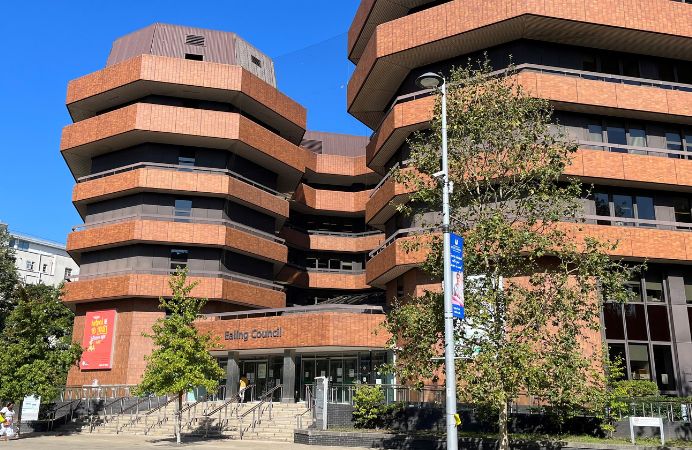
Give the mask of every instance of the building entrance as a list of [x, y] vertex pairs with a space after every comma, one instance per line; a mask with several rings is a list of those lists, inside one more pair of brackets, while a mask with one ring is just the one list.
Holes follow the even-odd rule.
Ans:
[[[246, 375], [251, 387], [246, 391], [244, 401], [254, 401], [276, 386], [281, 384], [283, 370], [281, 358], [268, 358], [265, 359], [241, 360], [239, 363], [241, 375]], [[273, 400], [280, 401], [280, 393], [276, 391], [273, 395]]]

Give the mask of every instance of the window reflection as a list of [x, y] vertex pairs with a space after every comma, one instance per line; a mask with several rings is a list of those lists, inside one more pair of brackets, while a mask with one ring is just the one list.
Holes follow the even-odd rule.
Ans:
[[630, 379], [639, 380], [651, 380], [651, 372], [649, 354], [648, 345], [642, 344], [629, 344], [628, 346], [630, 363]]

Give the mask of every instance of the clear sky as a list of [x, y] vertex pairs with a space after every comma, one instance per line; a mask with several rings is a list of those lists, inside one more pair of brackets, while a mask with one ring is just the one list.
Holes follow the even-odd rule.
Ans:
[[70, 200], [74, 181], [59, 151], [61, 129], [71, 122], [64, 103], [67, 81], [104, 67], [112, 42], [118, 37], [155, 22], [178, 24], [235, 32], [274, 59], [279, 89], [308, 109], [308, 129], [365, 135], [370, 131], [346, 112], [346, 85], [354, 66], [346, 58], [346, 34], [360, 0], [208, 0], [195, 2], [174, 0], [119, 0], [115, 1], [75, 0], [22, 0], [3, 3], [0, 17], [5, 44], [0, 66], [0, 221], [9, 224], [11, 230], [64, 243], [72, 226], [82, 222]]

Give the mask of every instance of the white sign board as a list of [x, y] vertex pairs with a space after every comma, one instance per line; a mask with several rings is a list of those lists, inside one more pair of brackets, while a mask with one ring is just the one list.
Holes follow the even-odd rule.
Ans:
[[34, 421], [38, 420], [40, 404], [40, 397], [30, 396], [26, 396], [22, 402], [21, 417], [22, 422]]
[[657, 427], [660, 429], [661, 441], [661, 445], [664, 446], [664, 440], [663, 419], [658, 417], [630, 417], [629, 420], [630, 424], [631, 440], [632, 444], [636, 444], [635, 443], [634, 427]]

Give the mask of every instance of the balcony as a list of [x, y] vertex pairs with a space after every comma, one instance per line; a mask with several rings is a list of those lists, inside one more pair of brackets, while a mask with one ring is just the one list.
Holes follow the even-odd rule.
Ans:
[[292, 264], [288, 264], [281, 269], [277, 276], [277, 280], [283, 283], [302, 288], [337, 289], [352, 290], [363, 290], [371, 288], [366, 282], [366, 274], [364, 270], [348, 270], [308, 268], [299, 266]]
[[[430, 246], [434, 237], [435, 230], [428, 228], [410, 228], [399, 230], [388, 238], [381, 246], [369, 253], [370, 258], [366, 265], [366, 283], [372, 286], [384, 288], [387, 283], [414, 268], [419, 267], [425, 262], [430, 251]], [[410, 247], [418, 242], [418, 248]]]
[[137, 103], [68, 126], [63, 129], [61, 151], [75, 178], [88, 175], [93, 157], [146, 142], [214, 148], [232, 151], [240, 156], [263, 166], [279, 175], [279, 191], [289, 191], [293, 189], [304, 172], [306, 151], [239, 114], [160, 105]]
[[[63, 301], [70, 304], [128, 298], [158, 298], [172, 295], [168, 282], [172, 271], [163, 269], [125, 269], [117, 272], [103, 273], [96, 275], [82, 275], [70, 279], [71, 282], [65, 284], [63, 290]], [[280, 286], [265, 280], [228, 272], [199, 272], [190, 272], [188, 282], [199, 282], [191, 292], [192, 296], [257, 308], [276, 308], [285, 306], [285, 294]]]
[[346, 216], [353, 216], [363, 214], [370, 190], [352, 192], [318, 189], [313, 188], [305, 184], [300, 184], [296, 190], [293, 197], [291, 206], [304, 213], [312, 214], [329, 213]]
[[343, 252], [363, 252], [372, 250], [381, 245], [384, 239], [384, 235], [378, 231], [371, 231], [360, 233], [354, 233], [338, 232], [319, 230], [304, 230], [291, 227], [284, 227], [279, 235], [284, 238], [288, 244], [304, 250], [313, 250]]
[[382, 112], [410, 70], [503, 43], [524, 38], [580, 45], [590, 47], [683, 59], [692, 51], [692, 12], [687, 5], [665, 0], [638, 0], [623, 2], [616, 0], [602, 0], [597, 6], [588, 0], [577, 0], [536, 2], [529, 0], [521, 0], [509, 4], [504, 0], [457, 0], [404, 17], [378, 25], [364, 48], [348, 86], [347, 100], [349, 112], [373, 129], [381, 118]]
[[230, 220], [159, 215], [135, 214], [109, 220], [81, 225], [73, 228], [73, 232], [68, 236], [67, 249], [79, 262], [79, 254], [86, 251], [139, 243], [165, 243], [194, 246], [207, 246], [233, 249], [235, 252], [283, 265], [287, 260], [287, 250], [283, 239]]
[[149, 95], [162, 95], [211, 101], [228, 102], [238, 105], [251, 115], [269, 124], [294, 144], [299, 144], [306, 127], [306, 109], [257, 77], [238, 66], [208, 62], [202, 64], [178, 58], [144, 54], [71, 81], [68, 85], [66, 104], [73, 119], [79, 121], [92, 117], [101, 111], [131, 102]]
[[229, 170], [222, 169], [142, 162], [78, 178], [77, 183], [73, 191], [73, 202], [83, 218], [86, 213], [86, 204], [105, 199], [133, 194], [139, 192], [158, 192], [196, 194], [227, 197], [256, 210], [276, 216], [283, 222], [289, 213], [288, 199], [285, 195]]

